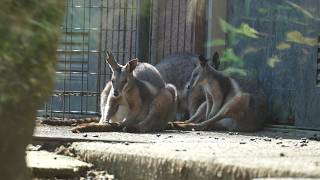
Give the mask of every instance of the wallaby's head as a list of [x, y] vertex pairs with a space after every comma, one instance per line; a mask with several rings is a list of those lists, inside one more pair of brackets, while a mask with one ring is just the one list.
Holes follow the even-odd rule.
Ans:
[[213, 57], [213, 66], [211, 66], [208, 64], [208, 60], [202, 55], [199, 56], [198, 61], [199, 61], [199, 65], [193, 70], [189, 84], [187, 88], [190, 89], [203, 84], [207, 81], [207, 77], [211, 75], [208, 74], [209, 69], [217, 69], [215, 68], [219, 66], [219, 55], [216, 51]]
[[132, 81], [133, 77], [133, 70], [137, 67], [138, 63], [138, 59], [134, 59], [129, 61], [129, 62], [124, 65], [121, 65], [117, 63], [113, 56], [111, 52], [107, 52], [108, 56], [106, 61], [109, 65], [112, 71], [112, 75], [111, 79], [113, 90], [113, 92], [112, 92], [114, 96], [118, 96], [122, 95], [123, 90], [127, 87], [130, 81]]

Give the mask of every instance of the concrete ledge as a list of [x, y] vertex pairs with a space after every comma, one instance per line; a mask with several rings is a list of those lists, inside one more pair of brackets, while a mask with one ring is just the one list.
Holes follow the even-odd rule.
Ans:
[[320, 141], [319, 143], [320, 132], [316, 131], [303, 131], [289, 130], [269, 129], [256, 133], [250, 133], [206, 132], [182, 132], [168, 131], [160, 133], [150, 134], [138, 134], [111, 132], [99, 133], [87, 133], [71, 134], [68, 127], [38, 127], [36, 131], [35, 137], [50, 138], [52, 136], [56, 141], [63, 137], [66, 142], [70, 136], [71, 148], [75, 149], [75, 153], [85, 161], [94, 164], [96, 169], [106, 170], [112, 174], [114, 174], [116, 179], [169, 179], [240, 179], [267, 178], [293, 177], [306, 178], [320, 178]]
[[[309, 141], [304, 139], [282, 139], [278, 136], [274, 137], [268, 137], [260, 136], [264, 133], [255, 134], [233, 135], [226, 133], [190, 132], [185, 134], [173, 133], [158, 134], [159, 138], [155, 143], [144, 144], [138, 143], [118, 143], [114, 144], [97, 142], [83, 143], [84, 142], [73, 143], [72, 146], [81, 157], [86, 161], [94, 164], [99, 168], [106, 169], [120, 179], [191, 179], [245, 179], [275, 177], [320, 177], [320, 143], [316, 141]], [[153, 139], [156, 135], [150, 133], [150, 139]], [[267, 135], [276, 134], [271, 132], [266, 132]]]
[[34, 177], [41, 178], [54, 178], [52, 177], [61, 178], [67, 178], [80, 177], [78, 176], [85, 174], [91, 167], [92, 169], [92, 164], [89, 164], [70, 157], [59, 155], [58, 155], [44, 151], [27, 151], [27, 155], [26, 158], [28, 167], [31, 169], [33, 178]]

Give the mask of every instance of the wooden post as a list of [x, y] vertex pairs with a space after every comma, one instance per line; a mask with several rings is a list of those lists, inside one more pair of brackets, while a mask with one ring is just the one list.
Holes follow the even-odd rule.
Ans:
[[206, 28], [207, 24], [206, 19], [206, 12], [207, 8], [205, 8], [206, 6], [206, 1], [204, 0], [200, 0], [199, 2], [198, 0], [196, 4], [197, 8], [196, 6], [195, 20], [194, 24], [195, 30], [195, 42], [194, 40], [195, 46], [195, 52], [199, 54], [205, 54], [205, 50], [206, 34]]
[[[226, 41], [226, 35], [222, 30], [220, 26], [220, 18], [226, 21], [227, 21], [227, 6], [228, 0], [209, 0], [208, 7], [208, 19], [207, 38], [207, 42], [209, 42], [213, 40], [221, 39], [225, 41], [225, 44], [227, 44]], [[207, 54], [206, 54], [208, 58], [211, 58], [215, 50], [216, 51], [220, 54], [224, 51], [224, 50], [226, 46], [227, 45], [221, 45], [223, 46], [217, 46], [213, 47], [207, 46], [206, 49]]]
[[150, 36], [149, 38], [150, 26], [150, 12], [151, 0], [139, 0], [138, 3], [137, 9], [138, 17], [137, 37], [136, 48], [137, 46], [136, 52], [137, 50], [137, 56], [141, 62], [146, 62], [150, 61], [151, 62], [149, 58], [149, 44]]

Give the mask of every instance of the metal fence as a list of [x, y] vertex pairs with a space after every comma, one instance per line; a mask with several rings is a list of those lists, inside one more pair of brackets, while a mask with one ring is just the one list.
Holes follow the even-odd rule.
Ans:
[[[44, 107], [39, 110], [39, 116], [48, 117], [73, 118], [79, 118], [91, 116], [96, 116], [100, 114], [100, 109], [99, 104], [100, 94], [111, 74], [109, 67], [105, 64], [106, 50], [111, 51], [115, 56], [119, 63], [123, 64], [130, 59], [138, 56], [140, 42], [138, 30], [142, 35], [148, 29], [146, 36], [142, 37], [142, 41], [146, 40], [148, 49], [147, 52], [142, 52], [149, 58], [144, 60], [154, 64], [160, 61], [165, 55], [173, 53], [186, 51], [190, 52], [194, 52], [194, 28], [192, 24], [187, 18], [187, 8], [188, 0], [149, 0], [149, 4], [148, 8], [150, 12], [147, 25], [141, 27], [139, 19], [142, 10], [140, 9], [147, 0], [66, 0], [66, 12], [64, 22], [61, 28], [63, 33], [57, 50], [58, 62], [56, 76], [56, 85], [52, 95]], [[145, 50], [140, 48], [140, 52]]]

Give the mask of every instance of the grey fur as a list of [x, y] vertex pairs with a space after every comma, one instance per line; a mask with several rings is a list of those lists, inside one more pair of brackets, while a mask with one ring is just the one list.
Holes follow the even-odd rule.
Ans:
[[[185, 119], [195, 114], [200, 105], [205, 101], [205, 96], [203, 91], [200, 86], [191, 92], [188, 87], [192, 72], [197, 67], [198, 63], [198, 55], [193, 53], [177, 53], [170, 55], [161, 60], [161, 62], [155, 66], [158, 69], [166, 83], [171, 83], [176, 87], [178, 94], [178, 98], [177, 111], [181, 117], [179, 119]], [[219, 64], [213, 61], [211, 62], [216, 68]]]

